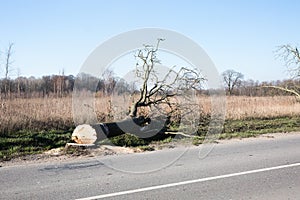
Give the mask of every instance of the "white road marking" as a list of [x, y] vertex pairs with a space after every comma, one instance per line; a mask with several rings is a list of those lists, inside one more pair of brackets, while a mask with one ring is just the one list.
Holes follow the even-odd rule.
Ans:
[[137, 189], [130, 190], [112, 193], [95, 196], [78, 199], [76, 200], [90, 200], [101, 199], [105, 198], [118, 196], [136, 193], [148, 191], [155, 190], [172, 187], [190, 184], [203, 182], [227, 178], [244, 175], [257, 173], [275, 170], [287, 168], [300, 166], [300, 163], [295, 163], [293, 164], [283, 165], [274, 167], [266, 168], [259, 169], [242, 172], [235, 173], [217, 176], [204, 178], [179, 182], [161, 185], [153, 186]]

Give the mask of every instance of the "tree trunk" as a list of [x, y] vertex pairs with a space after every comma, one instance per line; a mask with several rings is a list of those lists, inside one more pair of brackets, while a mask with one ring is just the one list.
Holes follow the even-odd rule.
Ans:
[[137, 117], [138, 103], [137, 101], [135, 104], [134, 102], [130, 108], [130, 112], [129, 116], [133, 118]]
[[107, 138], [110, 138], [128, 133], [135, 135], [140, 138], [147, 140], [157, 140], [166, 138], [171, 136], [173, 136], [169, 134], [165, 134], [166, 128], [165, 121], [164, 123], [158, 120], [151, 120], [148, 118], [141, 117], [137, 118], [131, 118], [118, 122], [106, 123], [102, 123], [90, 125], [81, 125], [77, 126], [72, 135], [72, 139], [77, 143], [82, 144], [91, 144], [95, 142], [100, 141]]

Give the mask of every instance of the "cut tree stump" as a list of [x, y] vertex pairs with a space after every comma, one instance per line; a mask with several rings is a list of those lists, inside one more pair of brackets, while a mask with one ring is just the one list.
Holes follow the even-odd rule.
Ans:
[[85, 124], [77, 126], [73, 132], [72, 136], [72, 140], [76, 142], [72, 144], [93, 144], [97, 139], [97, 133], [95, 129], [91, 126], [87, 124]]

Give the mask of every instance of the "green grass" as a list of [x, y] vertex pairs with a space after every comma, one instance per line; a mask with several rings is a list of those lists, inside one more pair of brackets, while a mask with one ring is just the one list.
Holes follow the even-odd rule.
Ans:
[[[226, 120], [222, 129], [221, 133], [217, 138], [221, 140], [224, 139], [239, 138], [243, 138], [256, 137], [263, 134], [272, 133], [284, 133], [289, 132], [300, 131], [300, 116], [295, 116], [291, 117], [287, 116], [282, 117], [264, 118], [249, 118], [241, 120]], [[209, 117], [206, 117], [199, 125], [197, 136], [192, 140], [192, 144], [198, 145], [203, 143], [209, 127]], [[220, 127], [210, 127], [212, 129], [220, 130]]]
[[142, 146], [138, 146], [137, 148], [143, 151], [152, 151], [156, 150], [152, 147], [148, 145], [144, 145]]
[[126, 134], [118, 136], [109, 139], [111, 143], [117, 146], [134, 147], [140, 146], [144, 146], [149, 144], [149, 142], [143, 139], [141, 139], [134, 135], [130, 134]]
[[20, 156], [40, 153], [47, 150], [64, 146], [68, 142], [70, 142], [72, 130], [66, 131], [58, 131], [52, 130], [50, 131], [42, 131], [38, 132], [24, 131], [19, 131], [15, 133], [3, 134], [0, 135], [0, 160], [9, 160], [15, 157], [19, 157]]
[[205, 139], [205, 137], [203, 136], [197, 136], [192, 139], [192, 144], [197, 146], [203, 143]]
[[252, 119], [252, 118], [241, 120], [227, 120], [224, 125], [223, 132], [220, 137], [220, 139], [240, 138], [255, 137], [258, 135], [269, 133], [290, 132], [296, 131], [300, 131], [300, 117], [296, 116], [292, 117], [278, 117], [270, 118]]

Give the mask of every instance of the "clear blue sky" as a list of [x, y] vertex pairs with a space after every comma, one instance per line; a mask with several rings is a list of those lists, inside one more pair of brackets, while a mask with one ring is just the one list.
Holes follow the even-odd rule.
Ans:
[[[299, 21], [300, 5], [299, 1], [283, 0], [250, 0], [224, 0], [190, 1], [158, 0], [143, 1], [123, 0], [68, 0], [0, 0], [0, 49], [2, 54], [10, 41], [14, 43], [13, 68], [19, 68], [22, 76], [37, 76], [57, 74], [64, 68], [65, 74], [77, 74], [81, 66], [89, 54], [100, 44], [111, 37], [120, 33], [138, 28], [151, 27], [170, 29], [190, 37], [204, 49], [212, 59], [220, 72], [230, 68], [245, 74], [246, 79], [250, 78], [256, 80], [272, 80], [288, 78], [283, 62], [275, 59], [274, 51], [278, 45], [287, 44], [298, 45], [300, 38], [300, 28]], [[1, 58], [1, 67], [0, 74], [3, 78], [3, 54]]]

